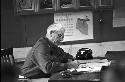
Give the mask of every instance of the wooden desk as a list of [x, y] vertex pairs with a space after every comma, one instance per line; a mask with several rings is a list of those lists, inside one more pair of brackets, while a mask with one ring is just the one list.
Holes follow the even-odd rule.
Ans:
[[[61, 73], [57, 73], [51, 76], [48, 82], [100, 82], [101, 76], [101, 72], [82, 72], [81, 74], [77, 75], [71, 75], [71, 77], [70, 78], [66, 78], [62, 77]], [[81, 64], [85, 64], [90, 67], [92, 66], [90, 65], [95, 66], [100, 66], [100, 67], [104, 65], [105, 66], [106, 65], [107, 66], [108, 65], [108, 61], [105, 59], [94, 59], [92, 60], [78, 60]]]
[[[62, 77], [61, 73], [57, 73], [51, 76], [48, 82], [67, 82], [68, 79], [68, 82], [73, 82], [71, 81], [77, 82], [94, 82], [98, 81], [99, 82], [100, 78], [100, 72], [95, 72], [89, 73], [85, 72], [87, 73], [82, 73], [78, 75], [71, 75], [71, 77], [70, 78], [66, 78]], [[84, 80], [85, 81], [83, 81], [83, 80]]]
[[93, 81], [81, 80], [48, 80], [48, 82], [102, 82], [100, 81]]

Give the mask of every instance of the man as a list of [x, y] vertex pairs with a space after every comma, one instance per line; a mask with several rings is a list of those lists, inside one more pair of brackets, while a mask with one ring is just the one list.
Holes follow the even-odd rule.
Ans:
[[75, 61], [71, 61], [73, 60], [73, 56], [69, 54], [64, 52], [63, 49], [62, 49], [58, 47], [59, 43], [63, 40], [64, 36], [65, 29], [63, 28], [61, 24], [53, 23], [55, 24], [53, 24], [48, 27], [46, 37], [41, 37], [32, 48], [27, 56], [26, 60], [22, 68], [22, 75], [23, 75], [28, 78], [36, 78], [47, 77], [49, 75], [72, 68], [76, 68], [78, 67], [78, 63]]

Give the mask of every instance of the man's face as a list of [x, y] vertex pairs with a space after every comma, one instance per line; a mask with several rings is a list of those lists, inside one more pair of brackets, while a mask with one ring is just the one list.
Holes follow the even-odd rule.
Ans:
[[59, 42], [63, 41], [64, 37], [64, 32], [55, 32], [53, 33], [52, 34], [52, 41], [56, 44], [61, 43]]

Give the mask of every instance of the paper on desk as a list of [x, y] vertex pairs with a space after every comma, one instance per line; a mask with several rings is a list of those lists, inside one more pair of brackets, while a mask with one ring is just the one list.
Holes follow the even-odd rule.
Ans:
[[78, 60], [81, 64], [83, 63], [87, 63], [100, 62], [108, 62], [108, 60], [106, 59], [92, 59], [90, 60]]
[[[102, 66], [109, 66], [111, 62], [108, 62], [107, 60], [103, 60], [101, 61], [88, 63], [84, 63], [79, 65], [79, 68], [75, 69], [77, 70], [77, 72], [85, 71], [88, 72], [97, 72], [101, 71]], [[73, 68], [68, 70], [72, 71], [71, 72], [74, 70], [76, 70]]]
[[99, 72], [101, 69], [101, 67], [87, 67], [85, 68], [81, 68], [75, 69], [79, 72], [81, 71], [92, 72]]
[[102, 63], [96, 62], [92, 63], [87, 63], [86, 65], [90, 67], [96, 67], [109, 66], [110, 64], [110, 62], [104, 62]]
[[77, 70], [77, 72], [86, 71], [90, 71], [92, 69], [88, 67], [84, 68], [80, 68], [74, 69], [75, 68], [69, 69], [71, 72], [75, 70]]
[[76, 69], [73, 68], [68, 70], [72, 71], [71, 72], [75, 70], [77, 70], [77, 72], [99, 72], [101, 69], [101, 67], [88, 67], [82, 68], [80, 67]]
[[80, 64], [79, 67], [100, 67], [105, 66], [109, 66], [111, 62], [90, 62], [92, 63], [88, 63]]
[[90, 62], [92, 63], [80, 64], [78, 69], [76, 70], [79, 71], [84, 71], [93, 72], [97, 72], [101, 71], [102, 66], [109, 66], [111, 62], [100, 62], [102, 63], [98, 62]]
[[87, 67], [85, 68], [81, 68], [75, 69], [79, 72], [82, 71], [86, 71], [87, 72], [91, 71], [91, 68]]

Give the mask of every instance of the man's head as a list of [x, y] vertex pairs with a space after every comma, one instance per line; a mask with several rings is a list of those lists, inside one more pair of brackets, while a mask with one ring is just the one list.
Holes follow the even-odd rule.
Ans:
[[54, 43], [57, 44], [62, 41], [63, 41], [64, 37], [64, 34], [65, 30], [62, 25], [58, 23], [53, 23], [55, 24], [51, 24], [47, 29], [47, 32], [46, 37]]

